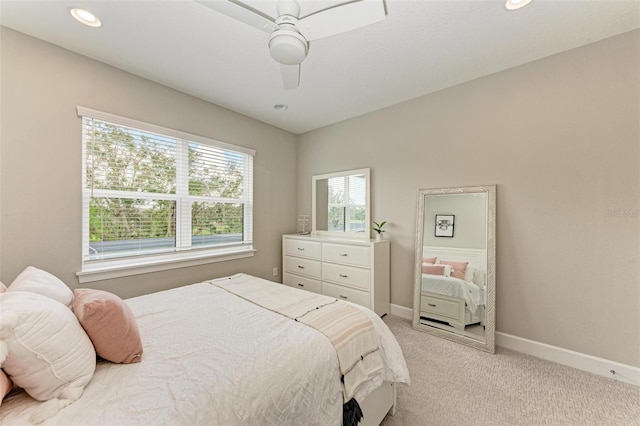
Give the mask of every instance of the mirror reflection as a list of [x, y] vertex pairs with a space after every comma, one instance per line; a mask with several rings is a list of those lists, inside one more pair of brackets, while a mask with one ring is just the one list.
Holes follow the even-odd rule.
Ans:
[[370, 229], [369, 222], [369, 169], [354, 170], [315, 176], [312, 179], [312, 209], [313, 213], [312, 230], [317, 233], [338, 234], [355, 234], [362, 238], [369, 238]]
[[414, 302], [414, 327], [491, 352], [494, 352], [494, 278], [495, 186], [420, 190], [416, 243], [416, 286]]

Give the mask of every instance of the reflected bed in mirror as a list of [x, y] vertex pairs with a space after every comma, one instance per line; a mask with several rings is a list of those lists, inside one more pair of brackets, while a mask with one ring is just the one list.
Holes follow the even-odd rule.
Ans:
[[360, 169], [312, 176], [312, 233], [319, 235], [326, 235], [345, 236], [370, 239], [370, 209], [369, 204], [370, 168]]
[[413, 327], [418, 329], [489, 352], [494, 353], [495, 308], [495, 186], [479, 186], [419, 190], [416, 232], [416, 248], [414, 310]]

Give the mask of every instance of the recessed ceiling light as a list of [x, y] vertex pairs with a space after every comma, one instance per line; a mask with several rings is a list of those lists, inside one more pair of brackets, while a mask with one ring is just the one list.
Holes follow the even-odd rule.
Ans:
[[531, 0], [506, 0], [505, 8], [508, 10], [516, 10], [524, 7], [533, 1]]
[[95, 15], [90, 12], [83, 9], [75, 8], [71, 8], [69, 11], [72, 16], [78, 21], [85, 25], [96, 28], [101, 27], [101, 22]]
[[277, 104], [273, 106], [274, 109], [278, 111], [283, 111], [288, 109], [288, 106], [283, 104]]

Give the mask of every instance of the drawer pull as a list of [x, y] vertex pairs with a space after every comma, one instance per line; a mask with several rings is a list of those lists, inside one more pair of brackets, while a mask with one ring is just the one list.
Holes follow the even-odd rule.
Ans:
[[348, 253], [339, 253], [339, 256], [343, 256], [344, 257], [348, 256]]
[[304, 266], [300, 265], [296, 266], [300, 269], [304, 269]]
[[347, 278], [348, 276], [344, 274], [339, 274], [339, 276], [343, 278]]
[[347, 300], [348, 298], [347, 297], [343, 295], [339, 295], [340, 298], [343, 299]]
[[304, 285], [300, 283], [296, 284], [301, 287], [304, 287]]
[[435, 304], [428, 303], [428, 306], [433, 307], [437, 307], [437, 305]]
[[298, 246], [297, 250], [302, 251], [304, 251], [306, 249], [299, 247]]

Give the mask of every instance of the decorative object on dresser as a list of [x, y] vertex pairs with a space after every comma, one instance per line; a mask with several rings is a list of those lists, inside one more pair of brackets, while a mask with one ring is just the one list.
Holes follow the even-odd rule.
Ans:
[[298, 234], [301, 235], [306, 235], [310, 234], [309, 219], [309, 215], [299, 215], [298, 220]]
[[[496, 185], [484, 186], [419, 190], [416, 232], [416, 257], [414, 273], [415, 282], [413, 324], [414, 328], [492, 353], [495, 351], [495, 253]], [[455, 218], [456, 232], [452, 232]]]
[[353, 302], [374, 310], [380, 317], [390, 312], [390, 286], [389, 275], [390, 241], [380, 241], [344, 239], [317, 236], [283, 235], [283, 284]]
[[382, 234], [386, 231], [383, 228], [387, 221], [383, 221], [379, 223], [374, 221], [373, 223], [374, 225], [373, 229], [376, 233], [376, 241], [381, 241], [383, 238]]

